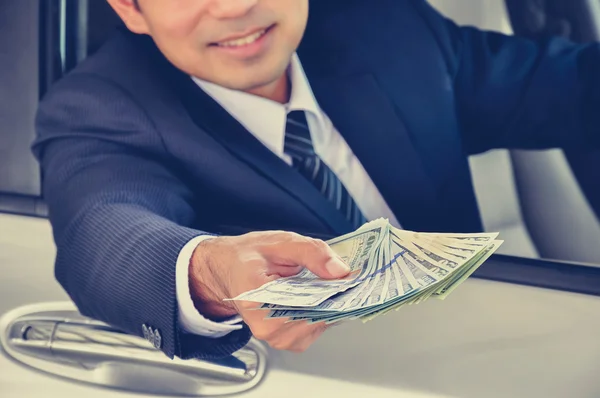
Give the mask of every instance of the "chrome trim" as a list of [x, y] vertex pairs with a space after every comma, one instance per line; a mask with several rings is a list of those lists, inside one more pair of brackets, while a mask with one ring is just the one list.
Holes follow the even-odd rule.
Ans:
[[600, 3], [596, 0], [585, 0], [582, 5], [586, 10], [589, 17], [591, 21], [591, 27], [593, 31], [593, 40], [600, 40]]
[[66, 48], [67, 44], [66, 33], [67, 20], [66, 11], [67, 6], [66, 3], [67, 0], [59, 0], [59, 47], [61, 63], [61, 72], [64, 72], [66, 68]]
[[267, 350], [263, 344], [254, 339], [244, 348], [233, 354], [231, 365], [218, 361], [170, 359], [144, 339], [124, 333], [104, 323], [82, 316], [71, 301], [29, 305], [17, 308], [0, 317], [0, 345], [7, 356], [18, 363], [49, 374], [75, 381], [110, 388], [140, 393], [179, 396], [219, 396], [245, 392], [257, 386], [267, 374]]

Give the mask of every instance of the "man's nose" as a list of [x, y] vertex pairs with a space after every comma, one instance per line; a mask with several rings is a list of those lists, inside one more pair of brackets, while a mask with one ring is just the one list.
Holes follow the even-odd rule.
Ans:
[[222, 19], [235, 18], [240, 17], [245, 15], [257, 4], [259, 0], [213, 0], [211, 4], [210, 11], [211, 15], [216, 18]]

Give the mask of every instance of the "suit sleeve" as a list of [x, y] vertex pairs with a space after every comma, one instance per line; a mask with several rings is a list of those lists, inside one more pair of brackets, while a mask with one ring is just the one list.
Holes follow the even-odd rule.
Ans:
[[191, 205], [191, 192], [175, 176], [173, 160], [168, 157], [161, 140], [149, 118], [131, 98], [117, 86], [89, 75], [74, 75], [64, 79], [42, 100], [36, 121], [37, 137], [32, 148], [41, 165], [44, 179], [44, 197], [47, 202], [57, 250], [55, 269], [56, 278], [73, 300], [82, 314], [106, 322], [134, 335], [142, 336], [144, 324], [161, 334], [160, 348], [168, 357], [195, 358], [216, 358], [226, 356], [244, 346], [250, 337], [247, 326], [218, 339], [185, 333], [180, 329], [176, 296], [176, 264], [179, 253], [189, 240], [206, 233], [190, 227], [200, 217]]
[[450, 72], [453, 77], [457, 111], [465, 148], [470, 155], [497, 148], [534, 149], [561, 148], [568, 149], [600, 147], [600, 43], [578, 44], [559, 37], [538, 41], [458, 26], [435, 11], [422, 0], [412, 1], [433, 31], [448, 62]]

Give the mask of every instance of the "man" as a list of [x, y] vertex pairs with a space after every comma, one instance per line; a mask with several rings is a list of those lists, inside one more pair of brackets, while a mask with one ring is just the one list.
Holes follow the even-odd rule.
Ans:
[[245, 344], [251, 333], [278, 349], [304, 351], [324, 332], [325, 326], [263, 319], [265, 313], [251, 309], [257, 304], [222, 301], [282, 276], [295, 274], [304, 266], [325, 279], [346, 276], [347, 268], [322, 240], [351, 231], [366, 220], [385, 216], [398, 227], [422, 231], [476, 232], [482, 229], [470, 179], [467, 156], [495, 148], [574, 148], [600, 145], [598, 106], [600, 89], [596, 71], [600, 63], [599, 45], [578, 46], [559, 39], [538, 43], [457, 26], [440, 16], [423, 0], [345, 0], [333, 1], [273, 0], [108, 0], [132, 33], [122, 32], [55, 86], [42, 102], [37, 120], [38, 138], [33, 148], [44, 169], [46, 198], [57, 244], [56, 277], [83, 313], [147, 338], [169, 356], [210, 358], [229, 354]]

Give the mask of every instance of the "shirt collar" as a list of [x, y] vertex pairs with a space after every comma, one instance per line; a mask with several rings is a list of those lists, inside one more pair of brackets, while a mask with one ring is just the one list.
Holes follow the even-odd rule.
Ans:
[[[287, 113], [293, 110], [302, 110], [307, 112], [307, 119], [312, 135], [320, 135], [316, 132], [324, 132], [322, 112], [318, 105], [297, 54], [293, 54], [288, 70], [291, 86], [290, 100], [286, 105], [264, 98], [244, 92], [223, 87], [207, 81], [192, 77], [193, 81], [216, 101], [236, 119], [261, 142], [277, 155], [281, 156], [284, 150], [285, 132]], [[321, 139], [324, 137], [313, 137], [313, 139]]]

